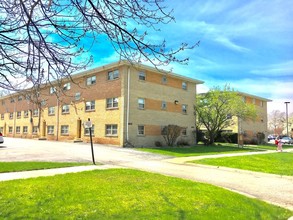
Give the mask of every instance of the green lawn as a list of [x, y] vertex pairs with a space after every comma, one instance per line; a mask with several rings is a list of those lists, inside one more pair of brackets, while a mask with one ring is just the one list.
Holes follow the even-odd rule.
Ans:
[[211, 159], [205, 159], [193, 161], [195, 163], [210, 165], [221, 166], [241, 169], [276, 174], [291, 176], [293, 176], [293, 152], [283, 152], [281, 153], [276, 153], [257, 155], [242, 156], [232, 157], [227, 157]]
[[265, 149], [258, 148], [254, 148], [246, 147], [242, 148], [235, 145], [230, 144], [226, 144], [224, 145], [214, 145], [210, 146], [198, 145], [191, 147], [172, 147], [152, 148], [139, 148], [138, 150], [155, 153], [171, 156], [180, 157], [197, 156], [202, 155], [217, 154], [230, 153], [245, 152], [260, 151]]
[[124, 169], [113, 169], [109, 170], [99, 170], [48, 177], [42, 177], [23, 180], [17, 180], [0, 182], [0, 219], [121, 219], [195, 219], [205, 220], [214, 219], [235, 219], [239, 220], [244, 219], [274, 219], [287, 219], [293, 215], [293, 212], [261, 201], [243, 196], [215, 186], [190, 181], [161, 175], [134, 170]]
[[76, 166], [89, 165], [89, 163], [77, 163], [59, 162], [0, 162], [0, 173], [7, 172], [25, 171], [32, 170], [47, 169], [54, 168], [69, 167]]

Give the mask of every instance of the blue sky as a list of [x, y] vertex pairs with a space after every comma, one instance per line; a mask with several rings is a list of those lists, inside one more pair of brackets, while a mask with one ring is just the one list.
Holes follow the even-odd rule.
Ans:
[[[149, 40], [166, 40], [169, 46], [174, 47], [179, 46], [181, 42], [195, 43], [200, 40], [200, 46], [183, 52], [181, 56], [190, 57], [189, 65], [172, 64], [166, 68], [172, 68], [173, 72], [206, 82], [197, 88], [199, 92], [204, 92], [216, 85], [222, 87], [227, 83], [236, 90], [274, 100], [268, 104], [268, 113], [275, 109], [285, 112], [285, 101], [290, 101], [289, 112], [293, 112], [293, 1], [288, 0], [181, 0], [165, 1], [164, 4], [173, 9], [176, 22], [162, 26], [160, 33], [150, 33]], [[120, 58], [110, 49], [110, 45], [106, 42], [99, 44], [98, 49], [92, 51], [95, 61], [94, 67], [110, 62], [116, 61]]]

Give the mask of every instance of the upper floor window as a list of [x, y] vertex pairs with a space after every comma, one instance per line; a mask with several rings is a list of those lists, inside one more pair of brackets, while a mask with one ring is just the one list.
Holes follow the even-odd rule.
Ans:
[[143, 98], [139, 98], [138, 101], [138, 108], [140, 109], [144, 109], [145, 107], [145, 99]]
[[162, 78], [162, 83], [165, 84], [167, 83], [167, 78], [168, 77], [164, 76]]
[[68, 91], [66, 90], [70, 90], [71, 86], [69, 81], [68, 83], [64, 84], [63, 89], [63, 90]]
[[161, 107], [164, 111], [165, 109], [166, 111], [167, 105], [166, 101], [162, 101]]
[[183, 114], [187, 114], [187, 105], [186, 104], [182, 104], [182, 112]]
[[56, 92], [56, 87], [50, 87], [49, 93], [52, 94]]
[[54, 115], [55, 113], [55, 107], [49, 107], [48, 110], [48, 115]]
[[255, 98], [253, 98], [252, 101], [253, 104], [257, 103], [256, 102]]
[[19, 96], [18, 97], [18, 101], [22, 101], [23, 100], [23, 96], [21, 95]]
[[264, 106], [264, 102], [262, 101], [260, 101], [260, 106], [263, 107]]
[[1, 120], [4, 120], [4, 114], [1, 114]]
[[246, 97], [244, 96], [243, 95], [242, 99], [245, 104], [246, 102]]
[[17, 118], [21, 118], [21, 111], [18, 111], [17, 114]]
[[182, 89], [187, 90], [187, 83], [186, 82], [182, 82]]
[[76, 101], [80, 100], [81, 94], [82, 93], [78, 92], [76, 93], [75, 94], [75, 99]]
[[15, 101], [12, 97], [10, 100], [10, 103], [14, 103]]
[[145, 126], [143, 125], [138, 125], [138, 135], [145, 135]]
[[69, 113], [69, 105], [63, 105], [62, 108], [62, 114], [66, 114]]
[[27, 118], [28, 116], [28, 110], [25, 110], [24, 113], [24, 117]]
[[108, 98], [107, 101], [107, 108], [118, 108], [118, 98]]
[[112, 80], [120, 78], [119, 77], [119, 70], [116, 70], [108, 72], [108, 80]]
[[39, 110], [38, 109], [34, 109], [33, 112], [33, 117], [35, 117], [39, 116]]
[[2, 100], [2, 105], [5, 105], [5, 100]]
[[13, 113], [9, 113], [9, 119], [13, 119]]
[[146, 76], [145, 72], [139, 72], [138, 74], [139, 80], [141, 80], [145, 81], [146, 80]]
[[106, 136], [117, 136], [118, 132], [118, 128], [117, 124], [108, 124], [110, 125], [106, 125]]
[[96, 76], [90, 76], [92, 77], [88, 77], [86, 81], [86, 85], [91, 85], [96, 84]]
[[91, 111], [95, 110], [95, 101], [87, 101], [85, 104], [85, 110], [87, 111]]

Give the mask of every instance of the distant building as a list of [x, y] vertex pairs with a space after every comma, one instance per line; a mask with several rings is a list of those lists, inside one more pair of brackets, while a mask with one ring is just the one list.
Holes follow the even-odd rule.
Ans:
[[204, 82], [198, 80], [162, 71], [143, 65], [132, 65], [124, 60], [83, 72], [73, 76], [73, 81], [65, 80], [61, 87], [53, 84], [42, 87], [36, 98], [40, 102], [33, 103], [30, 91], [25, 91], [0, 98], [0, 132], [9, 137], [32, 138], [67, 141], [89, 141], [89, 130], [83, 127], [84, 122], [90, 119], [93, 125], [92, 130], [94, 143], [109, 144], [123, 146], [128, 143], [137, 147], [155, 146], [155, 142], [165, 145], [161, 131], [163, 127], [170, 124], [178, 125], [184, 128], [179, 139], [192, 144], [194, 140], [193, 133], [195, 127], [194, 108], [196, 89], [196, 85]]

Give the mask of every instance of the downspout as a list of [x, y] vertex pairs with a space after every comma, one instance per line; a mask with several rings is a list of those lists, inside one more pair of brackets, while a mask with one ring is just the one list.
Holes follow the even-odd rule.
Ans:
[[59, 137], [59, 96], [57, 96], [57, 113], [56, 117], [57, 115], [56, 122], [56, 126], [57, 124], [56, 129], [56, 141], [58, 141]]
[[129, 112], [130, 102], [129, 104], [130, 100], [130, 67], [128, 67], [127, 80], [127, 107], [126, 111], [127, 111], [126, 115], [127, 113], [126, 118], [126, 140], [128, 143], [129, 139]]

